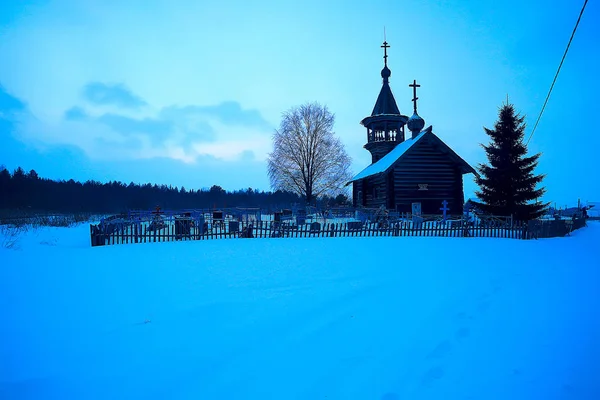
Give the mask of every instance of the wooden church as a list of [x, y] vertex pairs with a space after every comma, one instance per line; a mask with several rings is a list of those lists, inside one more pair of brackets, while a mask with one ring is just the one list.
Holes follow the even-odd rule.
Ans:
[[[354, 207], [379, 208], [383, 206], [389, 210], [416, 213], [418, 209], [422, 214], [440, 214], [440, 209], [445, 200], [450, 214], [462, 214], [464, 200], [463, 185], [463, 175], [469, 173], [478, 174], [475, 170], [432, 132], [432, 125], [424, 129], [425, 121], [418, 115], [416, 89], [421, 86], [414, 81], [409, 86], [413, 88], [413, 97], [414, 113], [410, 118], [400, 113], [389, 84], [391, 72], [387, 65], [387, 50], [390, 46], [384, 40], [384, 67], [381, 72], [383, 84], [371, 115], [363, 119], [361, 123], [367, 130], [367, 143], [363, 146], [372, 154], [372, 163], [358, 174], [347, 184], [353, 184], [353, 203]], [[410, 137], [405, 137], [405, 125], [409, 132]]]

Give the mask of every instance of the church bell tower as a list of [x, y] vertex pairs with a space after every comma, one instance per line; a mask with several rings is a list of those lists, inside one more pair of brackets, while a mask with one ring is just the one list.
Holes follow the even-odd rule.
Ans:
[[387, 49], [391, 46], [384, 40], [382, 47], [384, 50], [384, 67], [381, 72], [383, 82], [382, 87], [371, 115], [362, 120], [361, 124], [367, 128], [367, 143], [363, 146], [372, 154], [372, 163], [375, 163], [387, 154], [398, 144], [405, 140], [405, 134], [404, 127], [409, 118], [401, 114], [395, 100], [389, 85], [389, 79], [391, 75], [391, 71], [387, 65]]

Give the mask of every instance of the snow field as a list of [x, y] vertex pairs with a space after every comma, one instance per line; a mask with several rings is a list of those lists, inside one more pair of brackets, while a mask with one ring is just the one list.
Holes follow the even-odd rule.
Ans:
[[598, 249], [600, 223], [592, 222], [569, 237], [528, 241], [509, 239], [383, 237], [219, 240], [89, 247], [89, 226], [43, 229], [26, 234], [17, 250], [0, 249], [0, 399], [382, 399], [600, 399], [600, 318], [600, 265]]

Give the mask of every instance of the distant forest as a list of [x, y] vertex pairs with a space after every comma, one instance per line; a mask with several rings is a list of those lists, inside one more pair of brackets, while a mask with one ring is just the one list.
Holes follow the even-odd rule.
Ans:
[[[78, 212], [101, 213], [119, 213], [131, 210], [151, 210], [158, 206], [165, 210], [241, 207], [259, 207], [263, 209], [275, 209], [288, 207], [295, 203], [303, 203], [302, 199], [295, 194], [281, 191], [271, 192], [258, 191], [251, 188], [229, 192], [216, 185], [206, 190], [192, 190], [164, 185], [125, 183], [114, 181], [103, 183], [95, 181], [78, 182], [73, 180], [54, 180], [42, 178], [33, 170], [27, 173], [20, 166], [12, 173], [0, 165], [0, 210], [21, 210], [25, 212], [57, 212], [74, 213]], [[347, 196], [341, 195], [334, 199], [330, 198], [318, 199], [330, 206], [341, 205], [347, 203]]]

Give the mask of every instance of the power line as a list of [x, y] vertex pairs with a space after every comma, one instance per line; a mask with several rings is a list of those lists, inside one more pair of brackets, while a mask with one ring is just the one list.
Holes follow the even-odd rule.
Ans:
[[546, 106], [560, 71], [574, 36], [588, 1], [589, 0], [585, 0], [582, 8], [574, 28], [560, 63], [551, 86], [548, 93], [542, 108], [531, 133], [527, 141], [527, 146], [536, 129]]

